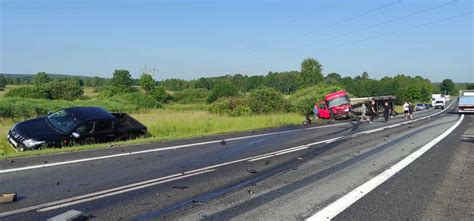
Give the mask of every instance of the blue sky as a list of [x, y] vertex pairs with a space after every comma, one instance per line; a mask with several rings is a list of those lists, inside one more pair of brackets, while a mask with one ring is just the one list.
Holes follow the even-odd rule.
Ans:
[[419, 75], [437, 82], [449, 77], [457, 82], [474, 82], [473, 59], [473, 4], [471, 0], [393, 0], [367, 1], [339, 0], [311, 1], [298, 0], [230, 1], [221, 0], [195, 1], [173, 0], [165, 1], [78, 1], [51, 1], [1, 0], [1, 42], [0, 73], [36, 73], [40, 71], [51, 73], [110, 77], [115, 69], [129, 69], [134, 77], [138, 77], [145, 69], [153, 72], [155, 79], [174, 78], [194, 79], [203, 76], [213, 76], [238, 73], [250, 75], [265, 74], [271, 71], [299, 70], [301, 61], [308, 57], [316, 58], [323, 66], [325, 74], [336, 72], [344, 76], [356, 76], [366, 70], [373, 79], [400, 74]]

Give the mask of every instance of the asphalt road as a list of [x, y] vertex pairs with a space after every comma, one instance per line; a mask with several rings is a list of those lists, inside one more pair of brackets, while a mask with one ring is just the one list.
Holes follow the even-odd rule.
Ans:
[[[0, 204], [0, 220], [43, 220], [72, 209], [83, 211], [98, 220], [154, 220], [158, 219], [207, 220], [303, 220], [405, 157], [445, 131], [459, 119], [459, 115], [446, 112], [424, 119], [440, 111], [434, 109], [415, 113], [415, 122], [409, 122], [401, 118], [393, 118], [387, 123], [382, 123], [380, 119], [372, 124], [357, 122], [346, 122], [334, 124], [271, 129], [167, 142], [145, 144], [45, 156], [11, 159], [0, 161], [0, 192], [18, 192], [19, 200], [11, 204]], [[397, 219], [402, 214], [414, 219], [439, 217], [472, 218], [472, 214], [462, 212], [468, 209], [472, 210], [472, 188], [462, 192], [458, 189], [472, 183], [472, 158], [468, 157], [472, 141], [460, 141], [460, 137], [450, 136], [444, 140], [446, 146], [459, 148], [434, 148], [401, 172], [340, 214], [336, 219]], [[472, 127], [473, 119], [469, 115], [454, 133], [458, 135]], [[446, 206], [443, 199], [454, 194], [459, 197]], [[439, 172], [431, 172], [430, 164], [439, 168]], [[387, 200], [387, 193], [406, 198], [394, 197]], [[454, 179], [467, 171], [471, 172], [460, 179]], [[453, 205], [460, 211], [454, 213], [450, 212]], [[414, 206], [405, 201], [420, 201]], [[397, 213], [393, 210], [393, 204], [400, 208]], [[459, 201], [464, 202], [464, 206], [456, 207]], [[440, 193], [427, 196], [430, 191]], [[411, 187], [416, 180], [418, 187]], [[458, 161], [462, 161], [464, 166], [459, 166]], [[433, 175], [439, 182], [432, 180]]]

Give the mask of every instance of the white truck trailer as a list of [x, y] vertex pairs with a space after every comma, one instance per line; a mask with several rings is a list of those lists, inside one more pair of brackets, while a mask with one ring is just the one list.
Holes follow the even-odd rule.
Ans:
[[461, 90], [459, 94], [458, 107], [458, 112], [461, 113], [474, 113], [474, 90]]

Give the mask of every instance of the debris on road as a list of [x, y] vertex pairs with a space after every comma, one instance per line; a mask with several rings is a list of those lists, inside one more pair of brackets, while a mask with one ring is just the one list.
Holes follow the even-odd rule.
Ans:
[[17, 194], [15, 193], [3, 193], [0, 197], [0, 204], [2, 204], [16, 202], [17, 198]]
[[174, 189], [186, 189], [190, 187], [187, 186], [173, 186]]
[[259, 172], [253, 169], [247, 169], [246, 171], [250, 173], [257, 173]]
[[222, 145], [226, 145], [226, 141], [225, 140], [221, 140], [220, 144]]
[[297, 157], [297, 160], [303, 160], [305, 158], [301, 157]]
[[249, 194], [253, 194], [254, 192], [253, 191], [249, 189], [248, 192]]
[[269, 165], [271, 161], [269, 160], [268, 159], [265, 163], [265, 165]]

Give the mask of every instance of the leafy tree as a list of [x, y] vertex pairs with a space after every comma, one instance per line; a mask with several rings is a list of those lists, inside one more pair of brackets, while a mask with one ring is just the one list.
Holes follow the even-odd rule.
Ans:
[[454, 95], [456, 94], [456, 87], [454, 83], [451, 79], [444, 79], [440, 85], [440, 89], [441, 93], [445, 94]]
[[149, 95], [153, 97], [153, 98], [161, 103], [165, 103], [169, 102], [172, 98], [162, 87], [155, 87], [150, 93]]
[[141, 87], [145, 92], [146, 95], [150, 95], [152, 93], [156, 86], [156, 82], [150, 74], [144, 73], [140, 76], [139, 83]]
[[285, 94], [289, 94], [292, 93], [298, 89], [300, 85], [301, 79], [300, 73], [296, 71], [293, 71], [289, 72], [280, 72], [282, 73], [274, 72], [275, 73], [269, 72], [269, 73], [264, 79], [264, 83], [263, 83], [265, 86], [273, 88]]
[[107, 91], [109, 96], [112, 96], [116, 94], [128, 93], [136, 91], [136, 90], [133, 86], [133, 81], [130, 74], [128, 70], [115, 70], [115, 71], [109, 85], [108, 91]]
[[249, 97], [249, 105], [251, 109], [254, 113], [262, 113], [279, 112], [284, 110], [286, 101], [282, 93], [272, 88], [262, 88], [253, 91]]
[[328, 74], [325, 78], [325, 83], [331, 85], [339, 84], [340, 83], [342, 78], [341, 75], [340, 75], [336, 73], [332, 73]]
[[196, 82], [194, 87], [197, 88], [204, 88], [209, 90], [210, 88], [210, 84], [208, 79], [203, 77], [202, 77], [200, 78], [196, 81]]
[[305, 87], [315, 85], [322, 82], [323, 81], [322, 66], [316, 59], [311, 58], [307, 58], [301, 63], [301, 67], [302, 85]]
[[474, 90], [474, 83], [471, 83], [467, 85], [466, 88], [468, 90]]
[[239, 91], [238, 91], [237, 87], [236, 87], [229, 82], [227, 81], [222, 81], [212, 90], [207, 100], [208, 103], [211, 103], [222, 97], [226, 97], [237, 96]]
[[40, 72], [38, 73], [34, 76], [33, 81], [34, 85], [38, 86], [46, 84], [46, 83], [50, 82], [50, 79], [48, 75], [44, 72]]
[[0, 92], [2, 89], [3, 91], [6, 86], [7, 84], [7, 79], [2, 75], [0, 75]]
[[263, 85], [264, 81], [264, 76], [251, 76], [247, 79], [245, 87], [245, 91], [250, 91], [259, 88]]
[[82, 87], [78, 83], [77, 81], [73, 79], [68, 79], [70, 80], [62, 81], [56, 81], [56, 80], [45, 85], [49, 94], [49, 98], [53, 100], [75, 100], [80, 98], [83, 94], [84, 93]]

